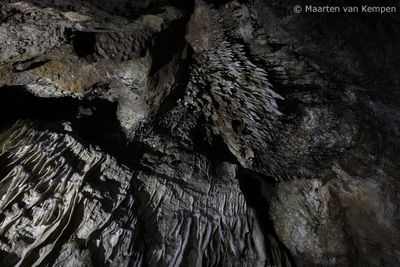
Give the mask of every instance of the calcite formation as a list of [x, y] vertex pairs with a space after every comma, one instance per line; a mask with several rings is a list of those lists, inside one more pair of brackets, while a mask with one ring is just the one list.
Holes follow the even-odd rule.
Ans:
[[71, 0], [10, 0], [0, 2], [0, 266], [376, 266], [398, 266], [400, 262], [399, 194], [400, 150], [399, 73], [397, 69], [400, 59], [397, 49], [400, 44], [399, 17], [395, 13], [382, 16], [295, 15], [290, 1], [122, 0], [109, 1]]

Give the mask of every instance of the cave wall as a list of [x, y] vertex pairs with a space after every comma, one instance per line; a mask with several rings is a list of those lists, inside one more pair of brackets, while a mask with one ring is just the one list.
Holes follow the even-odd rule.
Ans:
[[125, 1], [4, 1], [0, 3], [0, 225], [0, 266], [398, 266], [400, 256], [399, 241], [399, 133], [400, 119], [398, 95], [399, 38], [398, 15], [294, 14], [289, 1]]

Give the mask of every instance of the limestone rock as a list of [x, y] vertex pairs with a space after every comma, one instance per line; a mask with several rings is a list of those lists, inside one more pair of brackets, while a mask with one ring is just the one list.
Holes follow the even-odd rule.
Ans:
[[108, 1], [72, 0], [9, 0], [0, 2], [0, 166], [0, 266], [398, 266], [400, 257], [399, 200], [400, 147], [399, 74], [398, 70], [400, 37], [398, 14], [343, 16], [293, 13], [291, 1], [125, 0]]

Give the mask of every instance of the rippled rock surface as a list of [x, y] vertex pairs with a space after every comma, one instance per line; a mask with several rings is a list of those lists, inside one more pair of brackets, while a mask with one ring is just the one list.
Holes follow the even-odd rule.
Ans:
[[400, 43], [399, 18], [397, 14], [340, 16], [295, 15], [287, 1], [169, 1], [159, 0], [137, 1], [119, 0], [111, 1], [12, 0], [0, 2], [0, 266], [398, 266], [400, 262], [399, 196], [400, 152], [399, 69], [400, 56], [396, 50]]

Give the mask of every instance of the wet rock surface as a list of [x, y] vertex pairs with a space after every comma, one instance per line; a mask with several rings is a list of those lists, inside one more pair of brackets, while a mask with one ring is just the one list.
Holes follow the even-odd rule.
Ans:
[[292, 5], [281, 1], [84, 1], [4, 1], [0, 3], [0, 200], [0, 266], [398, 266], [400, 257], [399, 200], [399, 138], [400, 119], [398, 95], [399, 76], [397, 70], [400, 60], [396, 49], [400, 44], [397, 15], [340, 17], [298, 16], [287, 10]]

